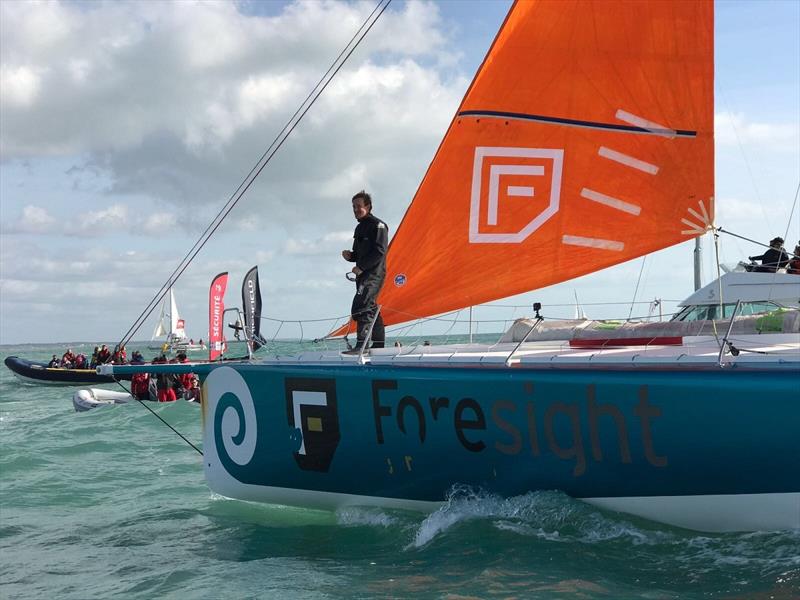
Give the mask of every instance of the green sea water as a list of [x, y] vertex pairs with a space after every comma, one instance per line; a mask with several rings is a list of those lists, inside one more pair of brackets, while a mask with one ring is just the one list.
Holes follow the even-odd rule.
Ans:
[[[468, 490], [455, 490], [446, 505], [431, 515], [357, 507], [333, 513], [256, 504], [223, 498], [210, 492], [205, 484], [199, 455], [138, 404], [117, 405], [76, 414], [70, 401], [74, 388], [20, 384], [5, 366], [0, 368], [0, 598], [515, 598], [635, 598], [652, 599], [721, 598], [800, 599], [800, 531], [718, 534], [690, 532], [594, 508], [555, 492], [540, 492], [505, 500]], [[199, 407], [180, 402], [151, 407], [193, 442], [201, 444]], [[45, 361], [54, 353], [62, 354], [63, 345], [0, 347], [0, 359], [10, 355]], [[72, 348], [90, 355], [93, 344]]]

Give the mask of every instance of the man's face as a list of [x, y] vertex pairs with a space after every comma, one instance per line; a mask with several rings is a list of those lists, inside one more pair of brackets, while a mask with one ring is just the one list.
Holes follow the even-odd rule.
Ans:
[[352, 201], [353, 212], [356, 219], [360, 221], [362, 219], [369, 213], [369, 208], [365, 204], [363, 199], [359, 198]]

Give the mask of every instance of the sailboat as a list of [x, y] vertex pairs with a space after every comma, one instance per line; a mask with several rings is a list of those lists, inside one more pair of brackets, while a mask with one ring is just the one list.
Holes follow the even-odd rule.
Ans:
[[[210, 488], [224, 497], [331, 509], [352, 504], [433, 510], [455, 486], [467, 486], [507, 497], [539, 490], [559, 490], [600, 507], [702, 531], [800, 528], [800, 340], [792, 307], [775, 310], [769, 327], [756, 320], [740, 325], [738, 301], [729, 313], [694, 323], [677, 322], [672, 332], [612, 335], [602, 328], [582, 337], [535, 339], [541, 318], [499, 343], [376, 349], [352, 356], [333, 352], [306, 352], [294, 357], [189, 367], [203, 378], [204, 471]], [[713, 5], [711, 0], [659, 2], [516, 1], [469, 88], [391, 244], [387, 260], [387, 282], [378, 300], [387, 325], [463, 308], [560, 282], [700, 236], [714, 227], [713, 52]], [[778, 278], [792, 277], [778, 273], [759, 278], [762, 291]], [[731, 298], [715, 296], [709, 303], [724, 308]], [[108, 373], [131, 373], [134, 367], [112, 366]]]
[[164, 298], [157, 324], [151, 337], [151, 344], [147, 347], [153, 350], [160, 350], [166, 353], [189, 352], [206, 350], [206, 345], [199, 343], [195, 343], [186, 336], [185, 329], [185, 321], [180, 316], [175, 298], [174, 291], [170, 288], [168, 297]]

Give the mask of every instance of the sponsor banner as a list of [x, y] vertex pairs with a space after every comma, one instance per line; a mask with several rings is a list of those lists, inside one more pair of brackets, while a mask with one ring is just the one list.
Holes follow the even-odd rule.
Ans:
[[224, 297], [227, 285], [228, 277], [228, 273], [224, 272], [219, 274], [213, 279], [210, 287], [209, 296], [209, 361], [217, 360], [225, 350], [225, 345], [223, 315], [225, 309], [224, 302]]
[[261, 319], [262, 301], [258, 276], [258, 268], [254, 265], [245, 276], [242, 287], [242, 303], [244, 314], [246, 338], [251, 345], [252, 351], [256, 351], [261, 345], [260, 331]]

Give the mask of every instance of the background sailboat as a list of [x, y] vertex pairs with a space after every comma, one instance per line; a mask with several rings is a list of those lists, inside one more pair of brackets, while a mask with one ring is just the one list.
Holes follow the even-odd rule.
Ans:
[[185, 331], [185, 321], [180, 316], [175, 297], [174, 291], [170, 288], [168, 297], [164, 298], [158, 320], [151, 339], [151, 344], [147, 347], [153, 350], [161, 350], [165, 352], [180, 352], [201, 351], [206, 349], [205, 344], [195, 343], [188, 338]]

